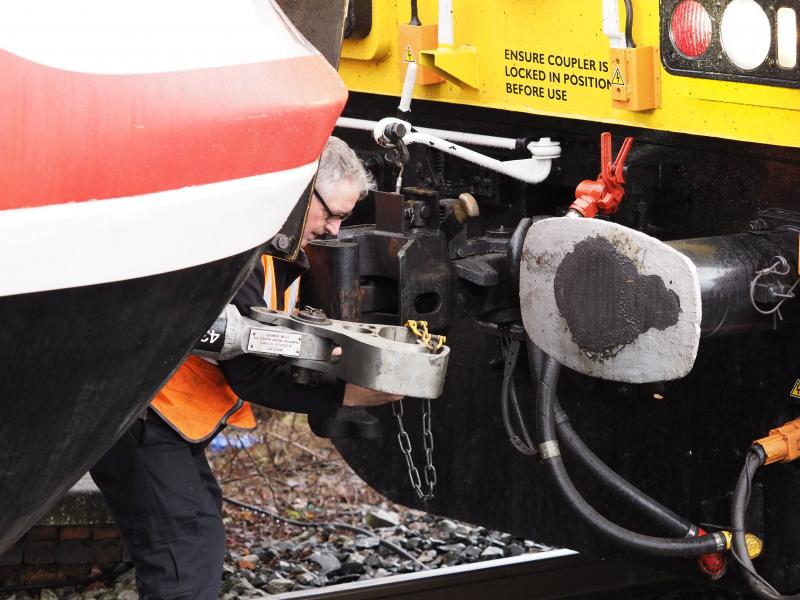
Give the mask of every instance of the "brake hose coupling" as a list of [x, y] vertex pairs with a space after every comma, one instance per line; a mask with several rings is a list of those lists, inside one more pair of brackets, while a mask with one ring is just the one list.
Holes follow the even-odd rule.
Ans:
[[702, 554], [697, 557], [697, 565], [699, 570], [703, 573], [709, 576], [711, 580], [717, 580], [724, 576], [727, 571], [727, 558], [725, 554], [726, 546], [727, 542], [723, 532], [716, 532], [710, 533], [701, 528], [697, 527], [693, 525], [691, 530], [687, 533], [686, 537], [696, 537], [709, 535], [716, 541], [716, 551], [711, 553]]
[[766, 457], [763, 462], [764, 465], [779, 462], [788, 462], [800, 457], [800, 419], [795, 419], [769, 431], [769, 436], [755, 440], [753, 444], [760, 446], [763, 450]]

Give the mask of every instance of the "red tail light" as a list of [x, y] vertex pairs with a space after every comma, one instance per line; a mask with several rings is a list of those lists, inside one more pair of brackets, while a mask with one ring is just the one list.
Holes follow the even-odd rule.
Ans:
[[670, 37], [674, 47], [684, 56], [691, 59], [697, 58], [703, 55], [709, 47], [712, 34], [712, 24], [710, 16], [704, 7], [695, 0], [685, 0], [676, 6], [673, 12], [670, 25]]

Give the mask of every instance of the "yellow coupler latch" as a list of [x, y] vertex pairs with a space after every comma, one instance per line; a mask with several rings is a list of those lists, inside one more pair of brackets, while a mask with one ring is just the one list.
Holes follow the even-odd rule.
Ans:
[[644, 46], [635, 48], [611, 49], [611, 79], [612, 101], [613, 107], [635, 111], [651, 110], [660, 107], [661, 102], [660, 91], [661, 77], [658, 48], [651, 46]]
[[796, 419], [786, 423], [783, 425], [770, 431], [768, 436], [757, 440], [753, 443], [759, 445], [764, 449], [766, 456], [765, 465], [777, 462], [788, 462], [800, 457], [800, 419]]

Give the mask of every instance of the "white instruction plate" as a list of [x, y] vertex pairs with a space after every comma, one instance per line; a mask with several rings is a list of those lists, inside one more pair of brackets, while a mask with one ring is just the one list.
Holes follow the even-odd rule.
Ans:
[[302, 335], [298, 333], [292, 333], [284, 331], [277, 331], [251, 330], [248, 344], [248, 351], [252, 352], [281, 355], [295, 357], [300, 356]]

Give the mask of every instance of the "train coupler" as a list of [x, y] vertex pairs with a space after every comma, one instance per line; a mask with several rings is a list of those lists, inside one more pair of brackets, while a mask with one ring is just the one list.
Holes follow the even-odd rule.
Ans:
[[442, 392], [450, 352], [442, 337], [429, 334], [420, 339], [406, 327], [330, 320], [323, 311], [307, 307], [294, 316], [262, 307], [252, 307], [250, 317], [241, 316], [235, 306], [229, 305], [195, 347], [195, 354], [223, 361], [245, 353], [294, 365], [302, 377], [314, 378], [313, 373], [327, 374], [359, 386], [391, 394], [429, 399], [437, 398]]

